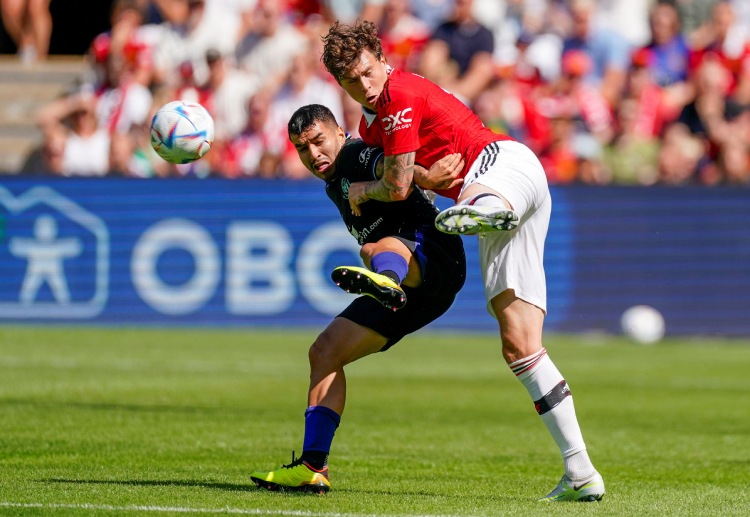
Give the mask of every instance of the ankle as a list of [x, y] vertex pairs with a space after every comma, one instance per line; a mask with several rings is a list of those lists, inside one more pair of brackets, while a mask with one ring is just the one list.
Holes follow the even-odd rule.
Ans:
[[326, 469], [328, 464], [328, 452], [322, 451], [303, 451], [301, 458], [304, 462], [308, 464], [312, 469], [319, 471]]

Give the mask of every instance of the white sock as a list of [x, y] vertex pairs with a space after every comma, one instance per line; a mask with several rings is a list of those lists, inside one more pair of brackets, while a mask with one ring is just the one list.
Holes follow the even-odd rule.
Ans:
[[573, 480], [583, 480], [593, 474], [595, 470], [588, 456], [575, 412], [572, 396], [561, 374], [547, 354], [546, 349], [542, 348], [539, 352], [509, 364], [510, 368], [526, 388], [535, 404], [542, 420], [558, 446], [564, 461], [565, 474]]
[[480, 206], [499, 207], [506, 208], [505, 204], [502, 199], [495, 195], [490, 193], [480, 193], [459, 203], [459, 204], [463, 205]]

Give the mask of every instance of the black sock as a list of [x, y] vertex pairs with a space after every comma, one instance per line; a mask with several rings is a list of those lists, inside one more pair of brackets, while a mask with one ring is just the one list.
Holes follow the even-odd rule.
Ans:
[[401, 279], [398, 276], [396, 272], [390, 270], [386, 270], [384, 271], [378, 271], [378, 274], [380, 274], [387, 277], [393, 281], [394, 283], [399, 284], [401, 283]]
[[326, 468], [328, 463], [328, 453], [324, 451], [303, 451], [301, 459], [310, 465], [313, 469], [318, 470], [322, 470]]

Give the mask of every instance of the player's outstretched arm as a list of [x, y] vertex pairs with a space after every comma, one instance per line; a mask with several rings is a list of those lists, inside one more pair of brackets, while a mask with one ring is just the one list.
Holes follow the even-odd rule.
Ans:
[[415, 166], [414, 177], [414, 183], [426, 190], [445, 189], [450, 189], [463, 183], [463, 178], [459, 176], [464, 167], [465, 163], [460, 153], [454, 153], [445, 156], [436, 162], [427, 170], [419, 166]]
[[354, 215], [361, 215], [359, 205], [371, 199], [384, 202], [401, 201], [409, 196], [413, 188], [413, 182], [415, 158], [416, 152], [385, 156], [383, 176], [378, 180], [369, 182], [360, 182], [351, 184], [349, 190], [349, 203]]

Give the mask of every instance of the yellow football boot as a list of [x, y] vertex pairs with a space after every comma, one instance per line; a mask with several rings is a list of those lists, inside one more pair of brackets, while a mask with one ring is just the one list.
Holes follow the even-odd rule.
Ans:
[[268, 472], [256, 471], [251, 473], [251, 479], [257, 487], [267, 489], [273, 491], [296, 491], [309, 492], [323, 494], [329, 491], [331, 486], [328, 476], [328, 469], [327, 467], [322, 470], [315, 470], [300, 458], [295, 459], [293, 454], [293, 461], [289, 465], [285, 465], [276, 470]]
[[333, 281], [342, 289], [350, 293], [367, 295], [373, 298], [387, 308], [397, 310], [404, 307], [406, 303], [406, 296], [401, 287], [388, 277], [371, 271], [365, 268], [350, 266], [336, 267], [331, 274]]

